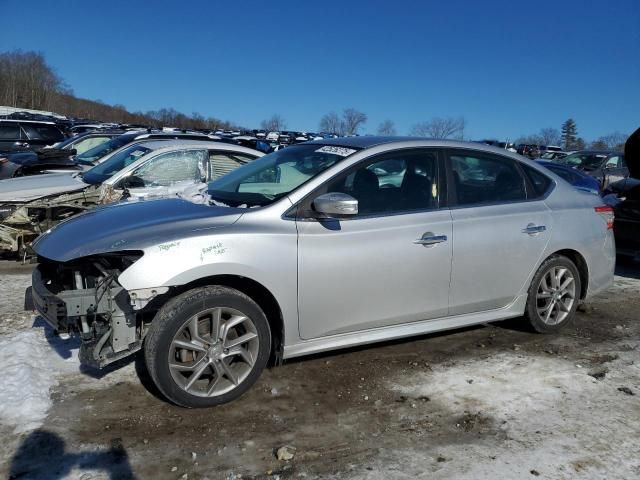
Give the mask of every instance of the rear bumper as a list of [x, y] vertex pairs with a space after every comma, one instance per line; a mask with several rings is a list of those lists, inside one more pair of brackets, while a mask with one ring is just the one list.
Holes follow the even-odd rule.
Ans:
[[587, 294], [584, 300], [587, 300], [612, 286], [614, 281], [616, 258], [616, 247], [613, 232], [609, 229], [601, 250], [593, 254], [588, 265], [589, 271], [589, 281]]

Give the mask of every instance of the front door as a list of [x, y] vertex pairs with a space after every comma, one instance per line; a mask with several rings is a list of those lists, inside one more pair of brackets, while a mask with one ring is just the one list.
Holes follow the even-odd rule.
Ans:
[[[438, 151], [433, 149], [411, 149], [387, 153], [362, 162], [330, 181], [308, 199], [308, 207], [303, 201], [298, 220], [298, 300], [300, 336], [307, 339], [447, 316], [452, 237], [451, 217], [448, 209], [440, 209], [440, 189]], [[304, 218], [306, 208], [310, 208], [313, 198], [328, 192], [348, 193], [359, 201], [359, 215], [347, 220]]]
[[208, 150], [177, 150], [163, 153], [151, 158], [133, 171], [128, 180], [134, 186], [127, 188], [133, 198], [148, 198], [172, 196], [183, 191], [189, 187], [207, 181], [208, 177]]

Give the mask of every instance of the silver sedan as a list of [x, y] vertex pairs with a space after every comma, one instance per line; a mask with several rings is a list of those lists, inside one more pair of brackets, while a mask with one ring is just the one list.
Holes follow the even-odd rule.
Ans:
[[572, 321], [578, 304], [612, 284], [615, 257], [612, 209], [602, 205], [599, 196], [579, 191], [549, 171], [516, 154], [476, 144], [408, 138], [357, 137], [315, 141], [292, 146], [245, 165], [210, 184], [206, 205], [175, 199], [141, 202], [101, 209], [65, 222], [39, 238], [33, 246], [41, 262], [33, 277], [33, 303], [54, 328], [82, 333], [81, 360], [99, 368], [142, 348], [152, 379], [167, 398], [179, 405], [199, 408], [235, 400], [254, 383], [267, 363], [328, 350], [522, 316], [539, 333], [555, 332]]

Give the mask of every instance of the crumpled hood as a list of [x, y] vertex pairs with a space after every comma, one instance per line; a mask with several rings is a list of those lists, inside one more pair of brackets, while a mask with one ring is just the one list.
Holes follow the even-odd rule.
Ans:
[[84, 183], [79, 176], [67, 173], [53, 173], [47, 174], [37, 175], [0, 180], [0, 203], [21, 202], [25, 202], [48, 196], [76, 191], [86, 188], [88, 184]]
[[60, 223], [34, 241], [32, 247], [38, 255], [49, 259], [64, 262], [74, 259], [96, 254], [129, 250], [141, 250], [149, 246], [190, 236], [204, 234], [203, 230], [222, 227], [233, 224], [241, 217], [243, 210], [234, 208], [199, 205], [180, 199], [162, 199], [104, 206], [87, 212]]
[[630, 174], [630, 176], [636, 179], [640, 179], [640, 128], [638, 128], [627, 140], [625, 144], [625, 149], [624, 153], [625, 157], [625, 161], [628, 167]]

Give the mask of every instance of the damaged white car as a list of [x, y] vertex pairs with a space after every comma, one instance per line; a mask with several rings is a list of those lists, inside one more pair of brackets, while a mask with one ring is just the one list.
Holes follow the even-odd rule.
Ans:
[[245, 163], [260, 157], [263, 153], [245, 147], [213, 141], [173, 140], [151, 140], [123, 147], [101, 163], [85, 172], [51, 174], [0, 180], [0, 253], [23, 256], [27, 254], [32, 240], [59, 222], [98, 205], [126, 199], [146, 199], [173, 196], [196, 185], [203, 185]]
[[39, 262], [27, 300], [58, 331], [76, 331], [82, 338], [80, 360], [99, 368], [142, 349], [152, 380], [166, 397], [177, 404], [192, 407], [214, 406], [235, 399], [252, 385], [269, 362], [323, 351], [520, 316], [539, 332], [555, 332], [572, 321], [579, 303], [612, 284], [615, 259], [612, 210], [594, 195], [578, 191], [555, 174], [518, 155], [480, 144], [390, 137], [357, 137], [315, 141], [291, 146], [236, 169], [209, 185], [209, 206], [177, 199], [124, 203], [96, 209], [59, 224], [33, 243]]

